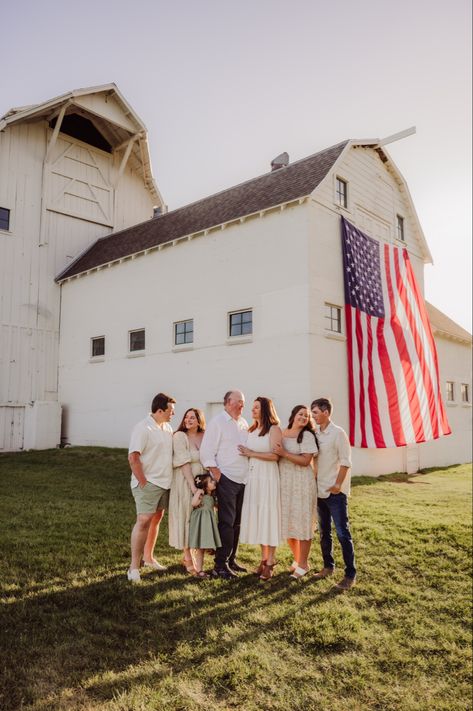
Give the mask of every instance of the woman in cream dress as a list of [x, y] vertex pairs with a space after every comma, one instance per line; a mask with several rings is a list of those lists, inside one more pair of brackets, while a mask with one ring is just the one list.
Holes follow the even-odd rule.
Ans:
[[240, 445], [239, 450], [242, 455], [249, 457], [249, 474], [244, 496], [241, 519], [240, 542], [261, 545], [261, 563], [256, 571], [262, 580], [267, 580], [272, 577], [275, 560], [275, 551], [281, 540], [281, 524], [280, 481], [278, 465], [278, 455], [273, 452], [273, 447], [281, 441], [281, 431], [279, 427], [279, 420], [273, 404], [269, 398], [257, 397], [252, 408], [253, 423], [250, 427], [246, 446]]
[[282, 537], [286, 538], [294, 557], [292, 577], [298, 579], [309, 571], [308, 557], [316, 524], [316, 509], [317, 501], [315, 475], [312, 465], [313, 458], [318, 452], [314, 426], [309, 408], [304, 405], [298, 405], [292, 409], [287, 429], [282, 432], [282, 443], [274, 445], [273, 450], [280, 458], [279, 465], [281, 489]]
[[204, 472], [200, 460], [200, 447], [205, 429], [205, 419], [202, 411], [195, 408], [189, 408], [185, 413], [179, 427], [173, 437], [173, 477], [170, 494], [169, 505], [169, 545], [183, 551], [182, 564], [191, 575], [195, 573], [194, 564], [188, 544], [190, 515], [192, 510], [192, 496], [197, 490], [195, 484], [194, 477]]

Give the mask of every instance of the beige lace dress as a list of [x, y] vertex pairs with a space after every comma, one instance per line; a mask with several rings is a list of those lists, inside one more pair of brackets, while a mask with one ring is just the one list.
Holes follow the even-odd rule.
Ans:
[[173, 476], [170, 493], [168, 517], [169, 541], [170, 546], [181, 550], [188, 546], [189, 532], [189, 521], [192, 508], [191, 504], [192, 494], [182, 469], [183, 465], [190, 463], [193, 476], [203, 473], [203, 468], [200, 462], [199, 450], [190, 442], [186, 433], [178, 431], [173, 435]]
[[[316, 528], [316, 509], [317, 503], [316, 484], [313, 470], [311, 465], [305, 467], [294, 464], [286, 458], [282, 457], [279, 461], [281, 500], [282, 539], [293, 538], [299, 540], [307, 540], [312, 539]], [[295, 454], [309, 453], [315, 455], [318, 451], [314, 436], [306, 431], [303, 435], [301, 443], [297, 443], [297, 438], [283, 437], [283, 447], [289, 452]]]

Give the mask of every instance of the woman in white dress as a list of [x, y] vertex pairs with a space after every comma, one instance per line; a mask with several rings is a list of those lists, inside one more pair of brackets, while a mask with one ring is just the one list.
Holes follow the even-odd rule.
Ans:
[[294, 557], [294, 561], [291, 567], [293, 578], [297, 579], [305, 575], [309, 569], [308, 558], [316, 524], [316, 509], [317, 501], [315, 475], [312, 465], [313, 458], [318, 452], [314, 426], [309, 408], [304, 405], [297, 405], [291, 412], [287, 429], [282, 432], [282, 443], [274, 445], [273, 450], [280, 458], [279, 465], [281, 489], [282, 537], [286, 538]]
[[196, 408], [190, 408], [185, 413], [179, 427], [173, 435], [173, 476], [170, 493], [168, 517], [169, 527], [169, 545], [183, 551], [182, 564], [190, 575], [195, 575], [194, 562], [188, 544], [190, 515], [192, 510], [192, 496], [197, 490], [194, 477], [204, 472], [200, 460], [200, 447], [205, 429], [205, 418], [203, 412]]
[[256, 572], [263, 581], [272, 577], [275, 562], [275, 551], [281, 540], [280, 479], [278, 465], [279, 456], [272, 450], [281, 440], [280, 422], [271, 399], [257, 396], [252, 409], [253, 423], [249, 430], [247, 444], [239, 446], [240, 453], [249, 458], [249, 475], [245, 490], [241, 517], [240, 542], [261, 545], [261, 562]]

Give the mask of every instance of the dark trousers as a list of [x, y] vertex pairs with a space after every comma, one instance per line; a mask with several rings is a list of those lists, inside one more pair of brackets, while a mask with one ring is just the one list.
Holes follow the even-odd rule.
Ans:
[[218, 527], [222, 545], [216, 550], [215, 561], [215, 568], [220, 569], [225, 568], [228, 563], [232, 563], [235, 558], [238, 545], [240, 529], [241, 514], [245, 485], [234, 482], [222, 474], [217, 487], [218, 515]]
[[345, 576], [349, 578], [356, 578], [356, 573], [354, 548], [349, 523], [348, 515], [347, 496], [342, 493], [337, 494], [330, 494], [328, 498], [318, 498], [317, 505], [321, 549], [325, 568], [334, 568], [335, 564], [333, 556], [332, 525], [332, 519], [334, 521], [337, 536], [341, 546], [345, 567]]

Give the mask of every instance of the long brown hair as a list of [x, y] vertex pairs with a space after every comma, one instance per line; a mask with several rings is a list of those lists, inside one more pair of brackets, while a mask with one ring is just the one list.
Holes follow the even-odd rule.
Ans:
[[204, 432], [206, 426], [205, 417], [203, 411], [199, 409], [195, 408], [188, 408], [185, 412], [183, 416], [182, 420], [179, 426], [176, 431], [181, 432], [187, 433], [187, 429], [185, 426], [184, 421], [187, 415], [190, 411], [194, 412], [198, 423], [198, 432]]
[[297, 438], [297, 443], [301, 444], [304, 432], [307, 431], [312, 433], [317, 444], [317, 439], [314, 425], [312, 417], [311, 412], [307, 405], [296, 405], [292, 410], [290, 416], [287, 429], [291, 429], [295, 419], [296, 414], [302, 409], [306, 409], [309, 414], [309, 421], [300, 432]]
[[[273, 401], [269, 398], [259, 396], [254, 399], [261, 404], [261, 430], [258, 436], [263, 436], [267, 434], [273, 425], [279, 425], [280, 421], [274, 406]], [[258, 424], [255, 420], [248, 431], [252, 432], [258, 428]]]

